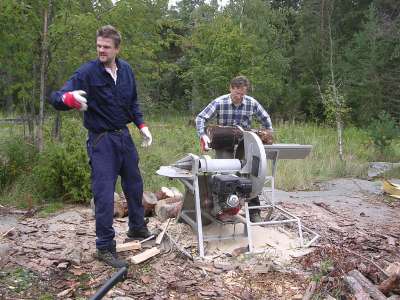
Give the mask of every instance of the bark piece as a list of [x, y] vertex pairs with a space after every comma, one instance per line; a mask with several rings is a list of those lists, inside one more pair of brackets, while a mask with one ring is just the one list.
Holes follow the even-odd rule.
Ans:
[[303, 297], [302, 300], [308, 300], [312, 299], [312, 297], [315, 291], [317, 284], [315, 281], [311, 281], [309, 284]]
[[357, 270], [353, 270], [348, 273], [348, 274], [359, 282], [367, 292], [370, 297], [375, 300], [386, 300], [386, 296], [373, 284], [363, 275]]
[[392, 274], [391, 276], [382, 282], [380, 284], [378, 287], [381, 292], [387, 295], [390, 292], [399, 286], [400, 286], [400, 274]]
[[130, 257], [131, 262], [135, 264], [138, 264], [160, 253], [160, 249], [156, 248], [158, 247], [154, 247], [152, 248], [147, 250], [137, 255], [133, 256]]
[[140, 250], [141, 248], [141, 243], [138, 241], [132, 241], [127, 243], [119, 244], [116, 246], [116, 250], [117, 252], [121, 252], [135, 250]]

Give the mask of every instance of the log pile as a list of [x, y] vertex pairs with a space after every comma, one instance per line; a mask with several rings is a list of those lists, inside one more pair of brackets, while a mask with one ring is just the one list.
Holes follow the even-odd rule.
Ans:
[[[174, 187], [168, 188], [163, 186], [159, 191], [155, 193], [147, 191], [143, 193], [142, 202], [144, 209], [144, 213], [147, 218], [156, 214], [158, 218], [162, 221], [164, 221], [170, 218], [174, 218], [178, 216], [182, 208], [183, 202], [183, 196], [181, 192]], [[124, 193], [119, 194], [114, 192], [114, 217], [118, 218], [122, 218], [128, 216], [128, 210], [127, 201], [125, 197]], [[92, 197], [90, 204], [92, 211], [93, 217], [95, 214], [95, 207], [94, 200]]]

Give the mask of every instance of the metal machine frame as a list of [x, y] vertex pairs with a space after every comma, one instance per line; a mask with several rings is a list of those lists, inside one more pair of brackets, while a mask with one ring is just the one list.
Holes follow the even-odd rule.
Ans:
[[[249, 206], [247, 202], [245, 204], [246, 222], [248, 234], [249, 250], [252, 253], [262, 252], [265, 250], [257, 249], [256, 250], [253, 244], [252, 231], [252, 226], [273, 226], [292, 223], [297, 226], [298, 233], [301, 247], [308, 247], [320, 237], [317, 233], [302, 225], [300, 218], [296, 216], [279, 206], [275, 205], [275, 178], [278, 160], [281, 156], [284, 159], [302, 159], [306, 157], [311, 150], [312, 146], [308, 145], [286, 144], [278, 144], [274, 145], [266, 145], [264, 146], [266, 153], [267, 160], [271, 163], [270, 169], [271, 175], [266, 177], [266, 183], [270, 183], [271, 187], [268, 191], [265, 186], [262, 193], [265, 200], [269, 200], [270, 204], [268, 204], [257, 206]], [[259, 222], [250, 222], [249, 209], [270, 209], [278, 211], [278, 216], [275, 218], [267, 221]], [[305, 245], [303, 233], [304, 231], [311, 235], [311, 238]], [[266, 194], [270, 192], [270, 197]]]
[[[205, 171], [208, 162], [210, 162], [210, 171], [217, 171], [218, 165], [213, 163], [228, 161], [223, 159], [219, 160], [215, 159], [208, 160], [193, 154], [189, 154], [185, 159], [176, 162], [175, 166], [181, 165], [185, 165], [185, 170], [175, 167], [167, 167], [165, 172], [162, 167], [156, 172], [160, 175], [180, 180], [194, 195], [195, 209], [188, 210], [182, 209], [180, 217], [188, 223], [197, 233], [199, 256], [203, 258], [205, 256], [204, 241], [231, 239], [242, 236], [247, 237], [249, 244], [249, 252], [253, 253], [262, 252], [265, 250], [255, 249], [253, 244], [252, 231], [252, 226], [274, 226], [292, 223], [297, 227], [301, 247], [308, 247], [319, 238], [318, 234], [302, 225], [300, 219], [279, 206], [275, 205], [275, 179], [278, 159], [304, 159], [310, 152], [313, 146], [309, 145], [287, 144], [275, 144], [273, 145], [264, 145], [261, 153], [266, 156], [262, 159], [261, 166], [265, 166], [265, 170], [261, 170], [262, 175], [265, 175], [265, 180], [264, 187], [261, 191], [265, 197], [271, 203], [258, 206], [249, 206], [246, 201], [244, 207], [246, 216], [245, 221], [243, 217], [237, 216], [236, 221], [228, 223], [224, 223], [218, 220], [206, 212], [201, 210], [201, 202], [199, 188], [198, 174]], [[207, 219], [221, 224], [225, 224], [246, 223], [243, 234], [235, 234], [223, 236], [205, 236], [203, 233], [203, 225], [202, 216]], [[279, 219], [276, 218], [262, 222], [251, 222], [249, 209], [271, 209], [278, 212]], [[232, 171], [248, 174], [251, 162], [247, 161], [246, 165], [240, 171], [236, 165]], [[307, 243], [304, 243], [304, 238], [303, 231], [312, 236]], [[245, 147], [249, 148], [248, 151], [254, 151], [254, 144], [247, 146], [245, 142]], [[271, 184], [270, 190], [266, 190], [265, 183]], [[195, 220], [189, 215], [195, 213]], [[268, 192], [271, 193], [270, 197], [266, 197]], [[229, 168], [223, 170], [227, 173]], [[257, 182], [258, 189], [261, 185]], [[259, 147], [258, 143], [262, 141], [255, 141]], [[266, 175], [269, 170], [270, 176]], [[230, 160], [234, 163], [235, 160]]]

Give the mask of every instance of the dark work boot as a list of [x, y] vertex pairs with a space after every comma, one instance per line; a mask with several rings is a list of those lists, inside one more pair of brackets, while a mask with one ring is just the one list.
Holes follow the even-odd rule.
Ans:
[[254, 210], [249, 210], [250, 220], [251, 222], [255, 223], [262, 222], [261, 216], [260, 214], [260, 210], [258, 209], [252, 209]]
[[257, 222], [262, 222], [262, 221], [259, 208], [254, 209], [250, 209], [252, 205], [253, 206], [260, 206], [260, 201], [258, 196], [249, 201], [249, 207], [250, 221], [254, 223]]
[[127, 233], [127, 236], [132, 239], [135, 239], [140, 240], [145, 239], [151, 236], [152, 235], [150, 231], [148, 230], [147, 226], [145, 226], [139, 229], [129, 229]]
[[101, 261], [105, 262], [106, 264], [115, 268], [120, 268], [129, 266], [128, 265], [128, 264], [125, 260], [119, 259], [118, 259], [116, 251], [116, 244], [114, 240], [113, 242], [113, 246], [112, 244], [111, 249], [97, 249], [97, 258]]

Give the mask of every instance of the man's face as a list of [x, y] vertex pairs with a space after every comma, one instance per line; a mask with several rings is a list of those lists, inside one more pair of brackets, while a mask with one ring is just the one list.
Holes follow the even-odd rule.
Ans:
[[119, 52], [119, 48], [115, 47], [114, 41], [110, 38], [97, 37], [96, 43], [97, 49], [97, 54], [100, 61], [106, 66], [112, 64], [115, 60], [116, 57]]
[[243, 97], [245, 96], [247, 92], [247, 88], [246, 86], [234, 87], [230, 86], [230, 95], [233, 103], [235, 104], [239, 104], [243, 101]]

